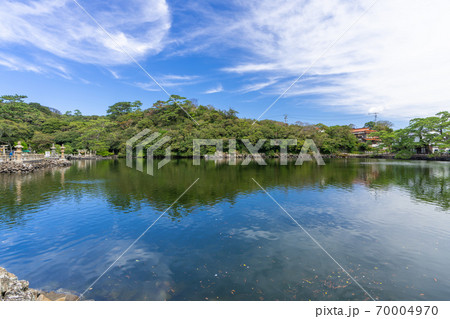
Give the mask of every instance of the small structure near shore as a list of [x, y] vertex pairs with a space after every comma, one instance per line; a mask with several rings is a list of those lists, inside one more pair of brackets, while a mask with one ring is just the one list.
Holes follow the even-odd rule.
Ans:
[[14, 274], [7, 272], [5, 268], [0, 267], [0, 301], [76, 301], [80, 298], [77, 296], [72, 294], [61, 292], [46, 292], [39, 290], [29, 288], [29, 282], [24, 280], [19, 280]]
[[8, 145], [0, 145], [0, 156], [6, 156], [7, 154], [6, 152]]
[[96, 151], [93, 151], [84, 149], [80, 149], [79, 151], [78, 149], [78, 155], [68, 155], [67, 158], [71, 160], [96, 160], [101, 158], [103, 157], [97, 156]]
[[56, 157], [56, 148], [54, 143], [50, 149], [51, 150], [50, 152], [50, 156], [52, 157]]
[[20, 140], [15, 147], [16, 151], [15, 149], [15, 161], [18, 163], [22, 163], [22, 153], [23, 145], [22, 147]]

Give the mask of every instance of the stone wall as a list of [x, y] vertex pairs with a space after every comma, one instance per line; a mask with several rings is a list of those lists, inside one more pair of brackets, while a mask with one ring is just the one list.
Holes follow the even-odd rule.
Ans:
[[5, 173], [9, 174], [16, 173], [29, 173], [39, 169], [45, 168], [62, 167], [66, 167], [71, 165], [71, 162], [66, 160], [43, 160], [41, 161], [24, 163], [20, 163], [12, 161], [0, 163], [0, 173]]

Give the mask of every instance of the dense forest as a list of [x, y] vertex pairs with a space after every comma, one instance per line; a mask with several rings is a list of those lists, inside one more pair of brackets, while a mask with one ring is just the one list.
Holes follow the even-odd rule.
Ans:
[[[125, 144], [128, 139], [146, 128], [171, 137], [169, 143], [174, 156], [192, 156], [193, 139], [223, 139], [225, 151], [228, 139], [248, 139], [254, 144], [260, 139], [297, 139], [299, 145], [290, 147], [290, 152], [299, 152], [306, 138], [312, 139], [324, 154], [344, 152], [359, 152], [369, 150], [370, 145], [358, 141], [351, 131], [352, 125], [343, 125], [328, 126], [321, 124], [309, 124], [303, 123], [287, 124], [279, 121], [267, 120], [258, 121], [252, 126], [253, 120], [239, 118], [235, 109], [219, 110], [211, 106], [197, 105], [190, 100], [176, 95], [166, 101], [157, 101], [150, 107], [145, 108], [140, 101], [116, 103], [108, 107], [106, 116], [84, 115], [77, 110], [63, 114], [57, 110], [33, 102], [27, 103], [23, 100], [28, 97], [21, 95], [5, 95], [0, 97], [0, 144], [14, 145], [19, 140], [27, 149], [39, 152], [47, 151], [54, 142], [58, 146], [64, 144], [67, 154], [86, 149], [103, 156], [114, 155], [125, 156]], [[365, 123], [376, 131], [386, 149], [398, 151], [410, 149], [433, 142], [448, 147], [450, 120], [449, 112], [440, 112], [436, 117], [412, 120], [410, 126], [402, 130], [394, 131], [390, 122], [385, 121]], [[259, 151], [273, 156], [280, 148], [276, 146], [272, 146], [267, 140]], [[248, 152], [245, 146], [238, 143], [237, 150], [242, 153]], [[412, 135], [419, 136], [419, 140], [415, 139]], [[215, 151], [212, 147], [207, 152]], [[190, 117], [194, 118], [198, 125]]]

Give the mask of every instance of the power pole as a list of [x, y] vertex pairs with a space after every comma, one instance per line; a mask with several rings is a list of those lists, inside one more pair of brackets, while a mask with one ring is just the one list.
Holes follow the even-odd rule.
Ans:
[[376, 124], [377, 122], [377, 117], [379, 113], [375, 112], [373, 113], [369, 113], [369, 115], [374, 115], [374, 120]]
[[285, 114], [284, 115], [285, 124], [287, 125], [287, 122], [288, 116], [289, 115]]

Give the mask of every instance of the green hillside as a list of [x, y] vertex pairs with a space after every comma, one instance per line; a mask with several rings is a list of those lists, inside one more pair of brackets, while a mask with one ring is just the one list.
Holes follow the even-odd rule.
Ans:
[[[260, 139], [298, 139], [298, 145], [290, 148], [290, 152], [299, 152], [305, 139], [313, 139], [322, 152], [326, 154], [342, 152], [352, 152], [369, 150], [370, 146], [359, 142], [351, 132], [351, 126], [326, 126], [322, 124], [311, 125], [302, 123], [292, 124], [269, 120], [258, 121], [252, 126], [253, 120], [238, 118], [237, 112], [231, 109], [226, 111], [216, 109], [211, 106], [195, 105], [188, 99], [178, 96], [172, 96], [172, 100], [155, 102], [151, 107], [144, 107], [140, 101], [130, 102], [120, 102], [108, 107], [106, 116], [87, 116], [78, 111], [61, 114], [58, 110], [43, 106], [38, 103], [24, 103], [26, 96], [14, 95], [0, 96], [0, 143], [11, 145], [19, 141], [31, 150], [42, 152], [49, 149], [52, 144], [65, 145], [67, 155], [82, 148], [95, 151], [100, 155], [125, 155], [125, 141], [146, 128], [170, 136], [170, 145], [175, 156], [192, 156], [193, 139], [223, 139], [226, 152], [228, 139], [249, 139], [253, 145]], [[389, 147], [399, 150], [417, 147], [429, 140], [429, 130], [440, 129], [441, 134], [437, 140], [443, 145], [448, 144], [449, 120], [449, 112], [442, 112], [436, 117], [412, 120], [412, 127], [394, 132], [390, 127], [390, 122], [366, 123], [379, 131], [384, 143], [389, 143]], [[417, 143], [408, 139], [408, 144], [401, 144], [399, 139], [419, 130], [423, 139]], [[272, 155], [279, 150], [279, 146], [271, 146], [267, 140], [259, 151]], [[247, 152], [243, 143], [238, 143], [237, 148], [239, 152]], [[212, 147], [206, 151], [214, 152]], [[191, 117], [199, 124], [194, 122]]]

